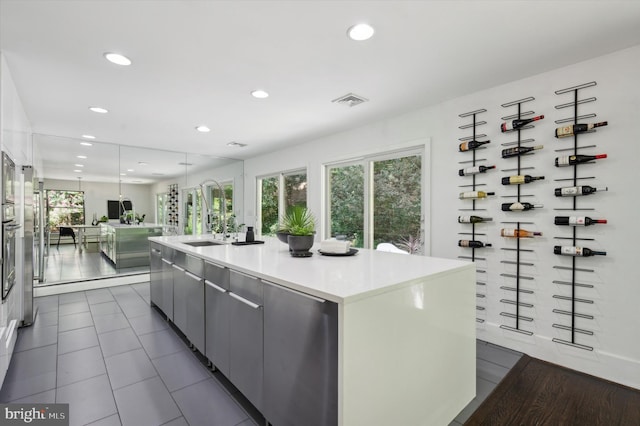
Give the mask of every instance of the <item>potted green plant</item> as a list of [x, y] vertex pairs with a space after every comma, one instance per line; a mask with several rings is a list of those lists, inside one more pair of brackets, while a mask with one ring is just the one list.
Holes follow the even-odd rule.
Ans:
[[312, 247], [314, 241], [315, 227], [315, 219], [312, 213], [305, 206], [291, 206], [281, 220], [279, 233], [287, 233], [287, 241], [292, 256], [297, 257], [308, 257], [313, 254], [308, 250]]

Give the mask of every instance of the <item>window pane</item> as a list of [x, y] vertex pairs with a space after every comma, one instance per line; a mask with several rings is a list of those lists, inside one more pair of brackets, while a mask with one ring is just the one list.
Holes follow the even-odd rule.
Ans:
[[[213, 202], [214, 230], [217, 232], [222, 232], [222, 216], [218, 217], [221, 211], [221, 203], [220, 190], [216, 185], [208, 187], [210, 191]], [[233, 201], [233, 183], [221, 183], [224, 190], [225, 203], [226, 211], [225, 209], [227, 224], [227, 231], [234, 220]]]
[[166, 194], [162, 193], [160, 193], [156, 195], [156, 209], [157, 207], [156, 216], [156, 223], [163, 224], [165, 223], [164, 216], [165, 218], [165, 202]]
[[79, 225], [85, 223], [84, 210], [84, 191], [46, 190], [47, 206], [47, 220], [50, 230], [57, 230], [60, 225]]
[[183, 192], [183, 196], [185, 208], [185, 212], [184, 235], [193, 235], [193, 216], [194, 212], [193, 199], [193, 195], [192, 191], [188, 190]]
[[382, 242], [388, 242], [407, 250], [406, 244], [410, 241], [421, 240], [421, 156], [409, 156], [400, 158], [374, 162], [373, 171], [374, 193], [373, 206], [373, 240], [373, 247]]
[[307, 173], [300, 173], [298, 174], [288, 175], [284, 176], [285, 202], [285, 206], [287, 210], [291, 207], [298, 206], [307, 207]]
[[278, 222], [278, 185], [279, 177], [274, 177], [266, 178], [261, 180], [261, 235], [275, 235]]
[[362, 165], [353, 165], [349, 166], [330, 168], [330, 234], [333, 236], [344, 235], [352, 242], [355, 247], [363, 247], [364, 241], [364, 169]]

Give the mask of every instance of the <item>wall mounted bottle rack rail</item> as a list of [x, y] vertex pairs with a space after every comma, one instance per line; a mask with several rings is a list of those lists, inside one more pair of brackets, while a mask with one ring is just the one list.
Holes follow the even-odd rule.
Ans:
[[[515, 252], [515, 260], [501, 260], [502, 264], [515, 265], [515, 273], [501, 273], [500, 276], [516, 281], [513, 285], [506, 285], [500, 286], [501, 290], [513, 293], [513, 298], [506, 297], [501, 299], [501, 303], [514, 306], [516, 312], [500, 312], [501, 316], [513, 320], [512, 325], [501, 324], [499, 328], [531, 336], [533, 332], [522, 329], [522, 322], [533, 322], [533, 318], [522, 314], [522, 308], [533, 309], [535, 305], [522, 301], [522, 295], [534, 295], [534, 290], [525, 288], [521, 285], [522, 281], [533, 281], [535, 277], [523, 275], [521, 270], [523, 266], [535, 266], [530, 262], [522, 261], [522, 253], [534, 250], [522, 248], [521, 238], [516, 235], [515, 248], [504, 247], [500, 250], [507, 252]], [[505, 122], [524, 119], [535, 114], [533, 111], [522, 111], [522, 105], [535, 100], [534, 96], [521, 99], [503, 104], [503, 108], [517, 107], [517, 113], [500, 118]], [[505, 147], [513, 146], [519, 149], [529, 143], [535, 142], [534, 138], [522, 139], [521, 131], [534, 128], [531, 123], [502, 133], [510, 135], [514, 134], [518, 136], [515, 140], [500, 144]], [[517, 168], [500, 169], [504, 172], [515, 172], [518, 176], [525, 170], [533, 170], [535, 167], [522, 167], [522, 159], [530, 154], [517, 155]], [[523, 198], [533, 197], [533, 194], [523, 194], [521, 184], [516, 184], [516, 195], [504, 195], [500, 198], [515, 198], [519, 204]], [[512, 221], [503, 221], [502, 224], [509, 225], [515, 225], [515, 229], [519, 230], [521, 225], [532, 224], [534, 222]]]
[[[571, 260], [571, 266], [555, 265], [554, 269], [571, 271], [571, 280], [554, 280], [553, 283], [559, 286], [570, 286], [570, 296], [563, 294], [555, 294], [551, 297], [557, 300], [570, 303], [569, 309], [553, 309], [553, 313], [570, 318], [570, 325], [553, 323], [553, 327], [560, 330], [564, 330], [570, 333], [569, 339], [552, 338], [554, 342], [586, 350], [592, 351], [594, 347], [578, 343], [578, 335], [594, 336], [593, 331], [576, 327], [576, 319], [591, 320], [595, 319], [593, 315], [577, 312], [580, 305], [593, 305], [595, 301], [577, 296], [579, 288], [594, 288], [593, 284], [578, 282], [576, 278], [578, 272], [583, 273], [593, 273], [594, 269], [577, 267], [577, 259], [574, 255]], [[573, 101], [557, 105], [555, 109], [560, 110], [571, 107], [573, 114], [566, 118], [555, 120], [556, 124], [570, 123], [578, 125], [578, 120], [582, 120], [596, 117], [595, 113], [579, 115], [578, 106], [597, 101], [595, 97], [580, 98], [580, 90], [598, 85], [595, 81], [554, 91], [556, 95], [573, 95]], [[576, 133], [566, 139], [573, 140], [573, 147], [554, 150], [559, 153], [570, 151], [572, 155], [577, 155], [580, 150], [597, 147], [594, 145], [579, 145], [580, 133]], [[579, 181], [595, 179], [593, 176], [578, 177], [578, 164], [573, 164], [573, 177], [553, 179], [557, 182], [570, 181], [577, 187]], [[553, 237], [559, 240], [570, 240], [574, 247], [580, 241], [596, 241], [592, 238], [578, 238], [578, 226], [571, 226], [572, 237], [560, 236]], [[571, 208], [555, 208], [556, 211], [586, 211], [595, 210], [592, 208], [579, 208], [577, 197], [573, 197]], [[592, 129], [582, 133], [591, 133], [596, 131]]]
[[[488, 123], [477, 119], [477, 115], [486, 112], [486, 109], [480, 109], [460, 114], [460, 118], [472, 117], [472, 122], [458, 127], [462, 130], [471, 129], [472, 135], [459, 138], [460, 142], [476, 141], [481, 138], [487, 138], [486, 134], [477, 133], [477, 128]], [[486, 275], [487, 271], [476, 267], [476, 271], [481, 277], [476, 279], [477, 288], [476, 297], [478, 301], [486, 298], [486, 293], [480, 291], [479, 288], [486, 288], [487, 282]], [[483, 145], [477, 148], [469, 150], [472, 155], [471, 160], [459, 161], [460, 165], [474, 167], [487, 160], [484, 158], [477, 158], [476, 151], [486, 149]], [[468, 236], [470, 240], [474, 240], [479, 236], [486, 237], [486, 233], [479, 233], [476, 229], [476, 223], [470, 223], [471, 228], [471, 232], [459, 232], [459, 235]], [[476, 191], [478, 187], [486, 186], [486, 184], [476, 182], [476, 174], [471, 174], [472, 180], [471, 184], [458, 185], [466, 190]], [[478, 260], [486, 261], [486, 258], [476, 256], [476, 248], [471, 247], [471, 256], [462, 255], [457, 257], [464, 259], [468, 259], [474, 262]], [[472, 200], [472, 208], [462, 208], [458, 211], [467, 212], [475, 212], [486, 211], [486, 209], [479, 209], [476, 205], [476, 200]], [[480, 312], [485, 311], [486, 307], [477, 302], [476, 306], [476, 310]], [[476, 317], [476, 321], [480, 323], [486, 322], [484, 319]]]
[[178, 227], [179, 219], [179, 211], [178, 184], [170, 184], [168, 190], [168, 199], [166, 202], [167, 206], [166, 208], [167, 220], [166, 218], [167, 225]]

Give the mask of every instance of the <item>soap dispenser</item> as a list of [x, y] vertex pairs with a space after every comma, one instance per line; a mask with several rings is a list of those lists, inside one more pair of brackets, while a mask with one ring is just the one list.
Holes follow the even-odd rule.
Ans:
[[246, 242], [253, 242], [255, 241], [254, 228], [255, 227], [249, 226], [247, 228], [245, 239]]

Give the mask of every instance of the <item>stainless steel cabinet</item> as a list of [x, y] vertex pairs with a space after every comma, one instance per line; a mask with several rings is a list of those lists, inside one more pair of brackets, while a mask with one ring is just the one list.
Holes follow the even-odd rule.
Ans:
[[263, 372], [263, 285], [259, 279], [234, 271], [230, 271], [229, 314], [229, 354], [230, 364], [229, 379], [258, 410], [262, 410]]
[[161, 280], [162, 296], [162, 304], [160, 307], [167, 317], [168, 319], [173, 321], [174, 315], [173, 302], [174, 298], [173, 293], [173, 260], [175, 256], [175, 250], [174, 250], [163, 245], [161, 249], [162, 253], [162, 267], [160, 279]]
[[205, 331], [205, 355], [213, 364], [221, 372], [229, 378], [229, 316], [230, 296], [228, 295], [229, 285], [229, 269], [205, 261], [204, 267], [205, 271], [205, 316], [206, 320]]
[[274, 425], [287, 426], [337, 425], [338, 327], [338, 309], [337, 304], [273, 284], [264, 281], [264, 408], [262, 412], [267, 420]]
[[162, 309], [164, 305], [163, 299], [164, 295], [162, 285], [162, 257], [161, 246], [155, 243], [150, 243], [150, 297], [151, 303]]
[[203, 261], [193, 256], [177, 251], [176, 250], [173, 267], [174, 298], [173, 302], [174, 316], [174, 322], [178, 328], [182, 331], [189, 340], [199, 351], [205, 352], [205, 342], [204, 331], [205, 320], [204, 313], [204, 294]]
[[174, 250], [168, 248], [155, 243], [150, 243], [150, 290], [151, 302], [164, 312], [169, 320], [173, 320], [173, 274], [171, 265], [173, 264]]

